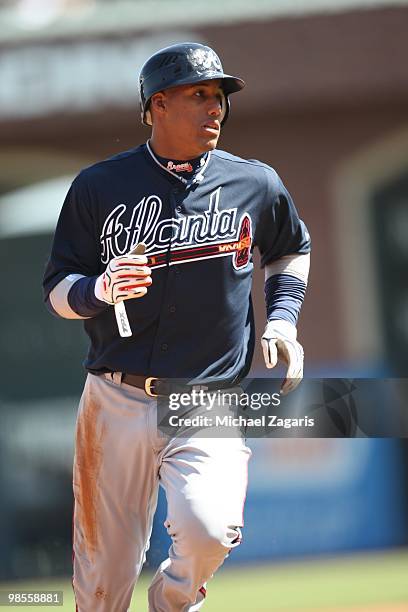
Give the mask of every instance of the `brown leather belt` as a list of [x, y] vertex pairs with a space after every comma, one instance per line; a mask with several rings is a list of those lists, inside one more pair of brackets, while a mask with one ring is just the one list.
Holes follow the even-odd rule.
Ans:
[[123, 373], [122, 376], [122, 382], [130, 385], [144, 390], [148, 396], [155, 397], [161, 395], [167, 395], [164, 393], [155, 392], [156, 384], [161, 380], [154, 377], [147, 377], [138, 375]]
[[154, 377], [147, 377], [138, 375], [123, 373], [121, 379], [123, 383], [142, 389], [151, 397], [168, 396], [174, 393], [190, 393], [193, 391], [204, 391], [225, 389], [232, 387], [231, 383], [215, 382], [204, 385], [196, 384], [198, 385], [184, 384], [168, 380]]

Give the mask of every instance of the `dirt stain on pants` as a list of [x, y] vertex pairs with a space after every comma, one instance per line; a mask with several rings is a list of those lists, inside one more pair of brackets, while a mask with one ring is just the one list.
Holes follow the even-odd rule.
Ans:
[[88, 395], [83, 409], [79, 414], [77, 427], [74, 475], [74, 488], [76, 521], [82, 531], [84, 540], [83, 544], [90, 559], [92, 559], [92, 553], [98, 549], [98, 519], [97, 515], [99, 498], [98, 478], [103, 460], [103, 441], [106, 431], [106, 425], [98, 423], [101, 406]]

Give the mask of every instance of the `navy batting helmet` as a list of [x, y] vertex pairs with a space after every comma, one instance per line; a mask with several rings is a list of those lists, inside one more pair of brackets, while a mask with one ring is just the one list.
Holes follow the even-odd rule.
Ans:
[[239, 91], [246, 85], [242, 79], [224, 73], [220, 59], [210, 47], [197, 43], [184, 42], [173, 45], [160, 50], [149, 58], [141, 69], [139, 80], [142, 124], [151, 125], [151, 119], [149, 109], [151, 97], [157, 92], [180, 85], [192, 84], [211, 79], [221, 79], [221, 87], [225, 95], [225, 106], [222, 124], [226, 121], [229, 111], [229, 94]]

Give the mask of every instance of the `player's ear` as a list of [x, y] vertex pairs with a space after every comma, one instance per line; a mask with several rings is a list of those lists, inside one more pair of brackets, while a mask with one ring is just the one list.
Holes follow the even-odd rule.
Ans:
[[158, 92], [152, 96], [150, 103], [150, 111], [152, 112], [153, 116], [158, 115], [163, 115], [166, 110], [166, 97], [165, 92]]

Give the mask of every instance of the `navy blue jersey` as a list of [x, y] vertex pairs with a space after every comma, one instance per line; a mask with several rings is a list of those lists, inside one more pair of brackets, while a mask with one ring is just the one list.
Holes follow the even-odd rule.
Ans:
[[119, 371], [149, 376], [184, 378], [205, 383], [219, 380], [235, 382], [248, 372], [252, 358], [254, 341], [254, 324], [250, 292], [253, 266], [252, 251], [256, 245], [260, 250], [262, 266], [287, 255], [309, 253], [311, 240], [290, 196], [278, 175], [271, 167], [254, 160], [248, 161], [219, 150], [208, 153], [199, 180], [186, 186], [156, 162], [145, 144], [84, 169], [74, 181], [67, 195], [57, 227], [44, 281], [45, 296], [68, 275], [80, 274], [95, 280], [112, 258], [128, 253], [139, 241], [145, 243], [153, 281], [145, 297], [125, 301], [133, 336], [125, 339], [119, 335], [113, 307], [103, 304], [96, 315], [83, 321], [91, 343], [85, 366], [91, 372]]

